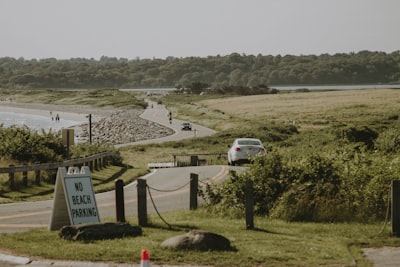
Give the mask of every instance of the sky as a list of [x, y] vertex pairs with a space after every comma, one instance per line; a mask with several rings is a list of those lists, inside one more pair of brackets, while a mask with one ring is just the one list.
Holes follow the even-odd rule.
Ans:
[[9, 57], [31, 59], [55, 58], [59, 59], [82, 58], [91, 58], [98, 59], [103, 56], [130, 59], [181, 57], [204, 57], [236, 53], [250, 55], [312, 55], [358, 52], [364, 50], [385, 52], [389, 53], [400, 50], [400, 0], [196, 0], [0, 0], [0, 57]]

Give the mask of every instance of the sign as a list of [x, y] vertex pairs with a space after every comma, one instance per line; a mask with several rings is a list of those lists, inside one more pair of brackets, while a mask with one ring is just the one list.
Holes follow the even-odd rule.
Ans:
[[87, 223], [96, 223], [100, 222], [99, 213], [98, 211], [89, 167], [85, 166], [80, 169], [76, 167], [70, 167], [67, 172], [65, 168], [61, 167], [58, 169], [55, 187], [53, 209], [49, 229], [52, 230], [57, 230], [66, 225], [73, 225]]
[[74, 145], [74, 129], [62, 129], [62, 141], [64, 145], [68, 148], [73, 145]]

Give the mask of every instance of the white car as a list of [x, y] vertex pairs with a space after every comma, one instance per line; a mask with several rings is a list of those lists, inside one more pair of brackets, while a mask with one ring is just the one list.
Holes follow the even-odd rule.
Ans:
[[261, 140], [253, 138], [236, 138], [233, 143], [229, 148], [228, 153], [228, 164], [233, 166], [242, 163], [249, 163], [252, 157], [259, 155], [265, 154], [266, 152], [265, 148], [262, 143]]

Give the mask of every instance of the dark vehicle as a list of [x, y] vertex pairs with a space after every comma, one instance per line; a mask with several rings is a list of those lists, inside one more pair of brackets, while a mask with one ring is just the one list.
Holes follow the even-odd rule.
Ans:
[[182, 131], [186, 130], [191, 131], [192, 129], [192, 125], [190, 123], [186, 122], [185, 122], [181, 124], [181, 129]]

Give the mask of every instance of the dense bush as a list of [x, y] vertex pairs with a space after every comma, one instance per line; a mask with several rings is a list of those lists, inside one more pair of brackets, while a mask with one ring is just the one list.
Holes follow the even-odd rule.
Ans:
[[[0, 151], [1, 159], [7, 160], [12, 162], [27, 163], [36, 163], [59, 162], [67, 159], [68, 153], [66, 146], [62, 143], [62, 139], [59, 132], [45, 131], [38, 132], [27, 127], [28, 126], [18, 127], [16, 126], [4, 127], [0, 124]], [[78, 144], [71, 147], [69, 153], [69, 158], [76, 158], [89, 156], [98, 153], [109, 151], [113, 151], [118, 154], [116, 149], [108, 145], [100, 145]], [[121, 159], [117, 157], [117, 163], [121, 163]]]
[[21, 127], [13, 126], [5, 128], [0, 124], [0, 154], [2, 158], [18, 162], [35, 163], [41, 163], [61, 161], [67, 157], [67, 151], [65, 147], [62, 143], [62, 140], [57, 133], [51, 131], [47, 132], [43, 131], [40, 133], [36, 131], [32, 130], [25, 126]]
[[[203, 194], [208, 208], [214, 212], [237, 216], [244, 214], [244, 189], [246, 180], [251, 179], [254, 185], [255, 212], [260, 215], [273, 217], [290, 221], [307, 221], [334, 222], [359, 221], [363, 222], [384, 219], [387, 211], [391, 181], [400, 179], [400, 158], [398, 153], [400, 131], [397, 127], [381, 131], [379, 138], [374, 132], [364, 127], [354, 127], [352, 132], [355, 139], [350, 142], [344, 142], [339, 138], [317, 148], [313, 146], [284, 148], [276, 146], [266, 159], [256, 158], [255, 163], [242, 173], [231, 173], [230, 178], [224, 183], [207, 187]], [[371, 135], [374, 140], [372, 144], [375, 149], [371, 150]], [[285, 146], [291, 143], [285, 141]]]

